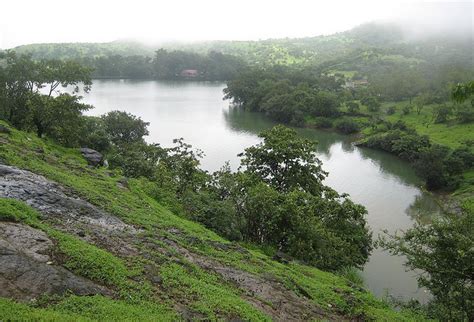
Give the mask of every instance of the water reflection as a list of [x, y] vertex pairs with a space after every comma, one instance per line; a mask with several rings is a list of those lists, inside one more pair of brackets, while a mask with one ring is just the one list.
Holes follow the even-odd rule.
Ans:
[[428, 224], [431, 222], [434, 216], [439, 216], [441, 213], [438, 201], [433, 195], [427, 193], [423, 193], [416, 196], [414, 202], [406, 209], [406, 213], [415, 221], [423, 225]]

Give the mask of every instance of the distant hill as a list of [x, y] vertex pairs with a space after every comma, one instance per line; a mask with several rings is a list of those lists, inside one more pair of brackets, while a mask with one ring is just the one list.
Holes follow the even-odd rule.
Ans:
[[87, 57], [92, 58], [115, 55], [128, 56], [140, 55], [143, 56], [152, 56], [154, 52], [154, 49], [138, 42], [129, 42], [113, 41], [115, 42], [103, 43], [55, 43], [33, 44], [19, 46], [12, 49], [15, 51], [22, 54], [32, 54], [33, 58], [38, 59], [75, 59]]
[[[107, 43], [79, 43], [35, 44], [20, 46], [13, 49], [20, 53], [30, 53], [35, 59], [76, 59], [97, 69], [97, 78], [110, 76], [99, 71], [117, 69], [113, 62], [121, 61], [121, 58], [134, 57], [125, 59], [120, 65], [135, 66], [138, 60], [140, 67], [140, 75], [144, 74], [143, 69], [151, 69], [145, 65], [152, 60], [140, 60], [137, 56], [154, 58], [156, 49], [164, 48], [170, 51], [177, 50], [206, 55], [211, 51], [236, 56], [250, 65], [258, 66], [267, 65], [289, 65], [318, 66], [326, 71], [334, 71], [352, 74], [356, 72], [369, 73], [373, 67], [394, 66], [398, 65], [411, 66], [426, 62], [435, 65], [454, 64], [470, 70], [474, 70], [472, 35], [433, 35], [423, 38], [412, 36], [406, 27], [393, 24], [367, 23], [344, 32], [326, 36], [272, 39], [253, 41], [210, 41], [190, 43], [169, 43], [151, 46], [129, 41], [118, 41]], [[120, 69], [120, 77], [127, 78], [127, 74]]]

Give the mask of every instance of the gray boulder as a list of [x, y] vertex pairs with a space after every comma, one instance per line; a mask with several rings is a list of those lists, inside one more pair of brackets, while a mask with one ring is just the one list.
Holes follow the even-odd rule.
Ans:
[[0, 133], [4, 133], [8, 134], [12, 131], [7, 127], [5, 126], [0, 124]]
[[55, 265], [54, 260], [49, 254], [53, 243], [44, 232], [21, 224], [0, 222], [0, 297], [8, 297], [18, 300], [27, 301], [35, 299], [42, 295], [62, 295], [68, 292], [78, 295], [93, 295], [97, 294], [110, 295], [110, 291], [102, 286], [98, 285], [87, 279], [76, 275], [60, 266]]
[[82, 155], [87, 161], [89, 165], [94, 166], [103, 165], [104, 159], [103, 160], [103, 155], [99, 152], [95, 150], [88, 148], [81, 148], [80, 151]]

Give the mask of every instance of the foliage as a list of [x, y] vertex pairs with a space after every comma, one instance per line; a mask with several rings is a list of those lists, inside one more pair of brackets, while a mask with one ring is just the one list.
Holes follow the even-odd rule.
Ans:
[[382, 245], [392, 253], [406, 256], [407, 260], [406, 265], [411, 269], [422, 270], [421, 274], [417, 275], [419, 285], [427, 288], [434, 297], [430, 307], [430, 312], [434, 317], [443, 320], [464, 320], [468, 321], [474, 319], [474, 291], [472, 287], [474, 276], [474, 263], [472, 259], [474, 255], [474, 213], [467, 212], [459, 215], [449, 215], [444, 218], [435, 219], [430, 225], [417, 224], [402, 235], [395, 235], [382, 239]]
[[360, 107], [358, 103], [356, 102], [350, 102], [346, 103], [348, 110], [349, 113], [354, 114], [358, 113], [360, 109]]
[[[0, 53], [0, 118], [8, 121], [18, 128], [36, 131], [39, 136], [47, 135], [58, 140], [65, 145], [73, 145], [78, 143], [78, 130], [81, 116], [81, 112], [92, 108], [87, 105], [79, 103], [79, 97], [75, 95], [63, 94], [56, 97], [51, 96], [59, 86], [76, 86], [76, 92], [81, 82], [85, 91], [89, 90], [91, 85], [90, 74], [90, 69], [82, 66], [73, 61], [33, 61], [30, 56], [18, 55], [11, 51]], [[40, 91], [46, 87], [47, 95], [43, 95]]]
[[448, 119], [449, 117], [452, 113], [452, 109], [448, 106], [444, 104], [439, 106], [434, 110], [435, 123], [445, 123]]
[[472, 167], [471, 158], [473, 154], [469, 148], [463, 147], [453, 150], [447, 147], [435, 144], [430, 141], [428, 137], [419, 135], [412, 129], [395, 125], [389, 131], [368, 137], [364, 144], [369, 147], [381, 149], [393, 153], [402, 158], [412, 162], [419, 175], [425, 179], [429, 190], [446, 189], [453, 190], [459, 185], [459, 177], [463, 171]]
[[281, 126], [276, 126], [270, 130], [262, 132], [259, 137], [263, 138], [263, 143], [247, 148], [242, 155], [241, 165], [245, 168], [245, 173], [261, 178], [264, 182], [278, 190], [284, 192], [288, 192], [295, 189], [307, 192], [314, 195], [321, 195], [323, 191], [322, 181], [328, 174], [321, 169], [322, 163], [316, 156], [315, 149], [315, 142], [305, 139], [299, 138], [294, 130]]
[[394, 106], [389, 106], [386, 111], [387, 114], [389, 115], [393, 115], [396, 111], [396, 107]]
[[234, 79], [228, 82], [224, 91], [226, 99], [231, 99], [235, 103], [240, 105], [249, 110], [263, 112], [276, 121], [298, 126], [304, 125], [306, 115], [317, 117], [333, 117], [339, 115], [339, 98], [334, 92], [340, 88], [341, 83], [332, 76], [323, 75], [297, 69], [278, 67], [263, 70], [258, 68], [247, 70], [241, 73]]
[[245, 170], [240, 178], [240, 190], [244, 192], [239, 207], [245, 219], [244, 238], [257, 243], [273, 245], [282, 251], [320, 267], [328, 269], [336, 269], [342, 266], [360, 266], [366, 261], [371, 248], [371, 241], [364, 217], [365, 209], [352, 203], [345, 194], [341, 196], [331, 189], [323, 185], [322, 180], [328, 175], [321, 168], [321, 161], [315, 157], [314, 142], [298, 138], [295, 131], [278, 125], [270, 130], [262, 133], [263, 143], [246, 149], [241, 163]]
[[370, 113], [371, 112], [378, 112], [380, 108], [381, 104], [380, 103], [375, 97], [371, 96], [367, 97], [366, 97], [361, 100], [361, 103], [367, 106]]
[[315, 119], [313, 123], [316, 128], [320, 128], [324, 129], [333, 127], [333, 123], [331, 119], [323, 117], [319, 117]]
[[453, 100], [459, 103], [461, 103], [465, 101], [474, 94], [474, 81], [470, 81], [470, 82], [463, 83], [459, 83], [453, 88], [452, 92], [452, 96]]
[[403, 115], [407, 115], [410, 114], [411, 110], [412, 110], [412, 106], [411, 105], [407, 105], [403, 107]]
[[[177, 253], [175, 249], [159, 241], [163, 237], [207, 259], [263, 278], [270, 275], [281, 287], [307, 296], [309, 301], [329, 314], [356, 317], [364, 316], [368, 319], [421, 320], [410, 313], [395, 311], [366, 291], [352, 286], [346, 279], [294, 262], [283, 264], [275, 261], [258, 251], [228, 242], [200, 225], [174, 215], [148, 195], [146, 187], [154, 183], [144, 178], [128, 180], [128, 189], [123, 189], [116, 184], [124, 179], [115, 172], [99, 169], [88, 168], [76, 149], [67, 149], [46, 140], [39, 139], [26, 133], [13, 129], [4, 144], [0, 146], [0, 158], [8, 163], [43, 175], [71, 189], [77, 195], [102, 209], [143, 230], [142, 236], [147, 236], [147, 243], [136, 240], [142, 250], [153, 256], [158, 256], [163, 263], [160, 267], [172, 268], [167, 272], [180, 279], [170, 279], [173, 287], [165, 289], [161, 288], [153, 295], [141, 296], [138, 301], [126, 301], [105, 299], [101, 297], [77, 297], [67, 298], [56, 305], [49, 302], [46, 308], [37, 308], [0, 299], [1, 311], [22, 319], [45, 318], [64, 320], [65, 316], [62, 312], [71, 313], [70, 317], [75, 317], [79, 314], [85, 317], [101, 319], [105, 316], [141, 317], [137, 311], [154, 315], [156, 303], [170, 304], [186, 302], [186, 306], [202, 308], [204, 317], [235, 318], [229, 311], [246, 310], [240, 304], [243, 297], [232, 295], [240, 293], [239, 289], [210, 273], [201, 269], [198, 276], [189, 269], [191, 264], [185, 257], [177, 261], [167, 256], [160, 256], [161, 252], [155, 254], [147, 245], [151, 243], [165, 247], [165, 251], [171, 254]], [[178, 281], [212, 280], [212, 289], [201, 283], [197, 291]], [[225, 299], [233, 303], [224, 308], [208, 297], [214, 294], [231, 294]], [[34, 151], [40, 146], [51, 156], [46, 160]], [[127, 287], [122, 291], [123, 296], [135, 298], [134, 291]], [[130, 261], [137, 258], [121, 257], [120, 259], [130, 265]], [[155, 298], [156, 294], [164, 294], [167, 299]], [[220, 189], [219, 195], [225, 195], [226, 189]], [[144, 275], [139, 275], [133, 279], [142, 279]], [[170, 231], [179, 231], [176, 235]], [[146, 260], [139, 255], [140, 260]]]
[[66, 145], [71, 146], [76, 145], [79, 139], [78, 125], [82, 120], [82, 112], [92, 108], [90, 105], [79, 103], [79, 97], [67, 94], [61, 94], [56, 97], [48, 96], [37, 93], [29, 94], [26, 104], [28, 110], [25, 122], [31, 121], [31, 125], [36, 131], [39, 138], [45, 135], [58, 141]]
[[149, 123], [143, 121], [138, 117], [123, 111], [111, 111], [101, 117], [104, 124], [105, 130], [109, 136], [110, 140], [113, 144], [118, 146], [143, 142], [143, 137], [149, 134], [147, 127]]
[[360, 128], [358, 123], [350, 119], [340, 119], [335, 122], [335, 128], [339, 131], [345, 134], [352, 134], [357, 132], [361, 129]]

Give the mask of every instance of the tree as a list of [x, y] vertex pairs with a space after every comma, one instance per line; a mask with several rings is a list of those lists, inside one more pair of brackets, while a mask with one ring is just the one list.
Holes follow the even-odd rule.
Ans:
[[338, 120], [335, 125], [336, 129], [345, 134], [351, 134], [355, 133], [359, 131], [359, 124], [356, 122], [350, 119], [340, 119], [342, 120]]
[[[76, 92], [78, 89], [78, 84], [83, 84], [85, 92], [90, 89], [91, 81], [90, 77], [91, 69], [72, 61], [43, 61], [39, 62], [32, 60], [31, 56], [27, 55], [18, 55], [12, 51], [8, 51], [0, 55], [0, 61], [3, 60], [4, 64], [0, 68], [0, 117], [4, 118], [20, 129], [26, 128], [30, 125], [25, 121], [32, 118], [27, 106], [27, 101], [32, 99], [31, 94], [39, 94], [41, 89], [46, 86], [49, 86], [49, 96], [51, 96], [54, 90], [59, 86], [65, 86], [72, 85], [76, 86]], [[33, 100], [39, 101], [37, 95]]]
[[316, 142], [300, 138], [297, 134], [295, 130], [279, 125], [267, 131], [262, 132], [259, 136], [263, 139], [263, 143], [247, 148], [244, 153], [240, 154], [243, 158], [240, 163], [245, 168], [245, 172], [261, 179], [279, 191], [289, 191], [293, 189], [299, 189], [315, 195], [321, 195], [324, 187], [321, 182], [328, 174], [321, 169], [322, 162], [316, 156], [315, 148]]
[[64, 87], [69, 86], [76, 86], [75, 91], [79, 91], [78, 84], [82, 84], [84, 92], [88, 92], [90, 89], [92, 84], [90, 76], [93, 69], [84, 66], [74, 61], [50, 60], [44, 60], [37, 63], [40, 79], [36, 85], [39, 88], [48, 87], [48, 96], [51, 96], [56, 89], [60, 86]]
[[465, 101], [474, 94], [474, 81], [470, 81], [472, 82], [463, 83], [459, 83], [453, 88], [452, 93], [452, 99], [458, 103], [461, 103]]
[[445, 104], [443, 104], [439, 106], [433, 111], [435, 122], [436, 123], [445, 123], [448, 119], [452, 112], [452, 108]]
[[82, 112], [92, 108], [92, 106], [80, 103], [77, 96], [66, 94], [61, 94], [57, 97], [48, 96], [37, 93], [30, 94], [26, 105], [28, 108], [28, 119], [34, 129], [39, 137], [46, 135], [64, 144], [69, 145], [77, 142], [78, 138], [78, 133], [80, 126]]
[[403, 115], [407, 115], [410, 114], [411, 110], [412, 110], [412, 106], [411, 105], [408, 105], [404, 106], [402, 111]]
[[420, 286], [428, 289], [434, 298], [430, 306], [429, 312], [439, 319], [449, 321], [474, 321], [474, 260], [474, 214], [471, 210], [458, 215], [450, 215], [440, 218], [435, 218], [431, 224], [427, 225], [417, 224], [402, 235], [384, 236], [379, 243], [394, 255], [404, 255], [407, 261], [405, 265], [413, 270], [421, 270], [421, 274], [417, 274], [417, 279]]
[[381, 105], [380, 103], [375, 97], [371, 96], [369, 97], [367, 97], [360, 101], [367, 106], [369, 111], [372, 112], [378, 112]]
[[354, 114], [358, 113], [360, 109], [360, 107], [358, 103], [356, 102], [349, 102], [347, 103], [346, 103], [349, 113]]
[[129, 113], [122, 111], [112, 111], [100, 117], [104, 123], [105, 129], [112, 143], [116, 145], [123, 146], [125, 145], [144, 141], [143, 137], [149, 134], [147, 127], [150, 124], [141, 120], [142, 119]]
[[262, 133], [263, 142], [245, 150], [241, 164], [244, 170], [238, 173], [236, 206], [239, 214], [243, 215], [245, 219], [243, 238], [260, 244], [269, 245], [318, 267], [333, 270], [348, 266], [360, 267], [365, 263], [372, 248], [371, 237], [364, 218], [365, 208], [350, 201], [345, 194], [340, 195], [332, 189], [323, 185], [322, 181], [328, 174], [321, 169], [321, 161], [315, 157], [315, 142], [300, 138], [294, 130], [282, 126], [278, 126]]
[[418, 115], [420, 115], [422, 110], [428, 103], [430, 99], [430, 97], [428, 93], [423, 93], [415, 98], [414, 100], [414, 104]]
[[386, 111], [387, 115], [393, 115], [396, 111], [396, 107], [392, 105], [393, 106], [389, 106]]

